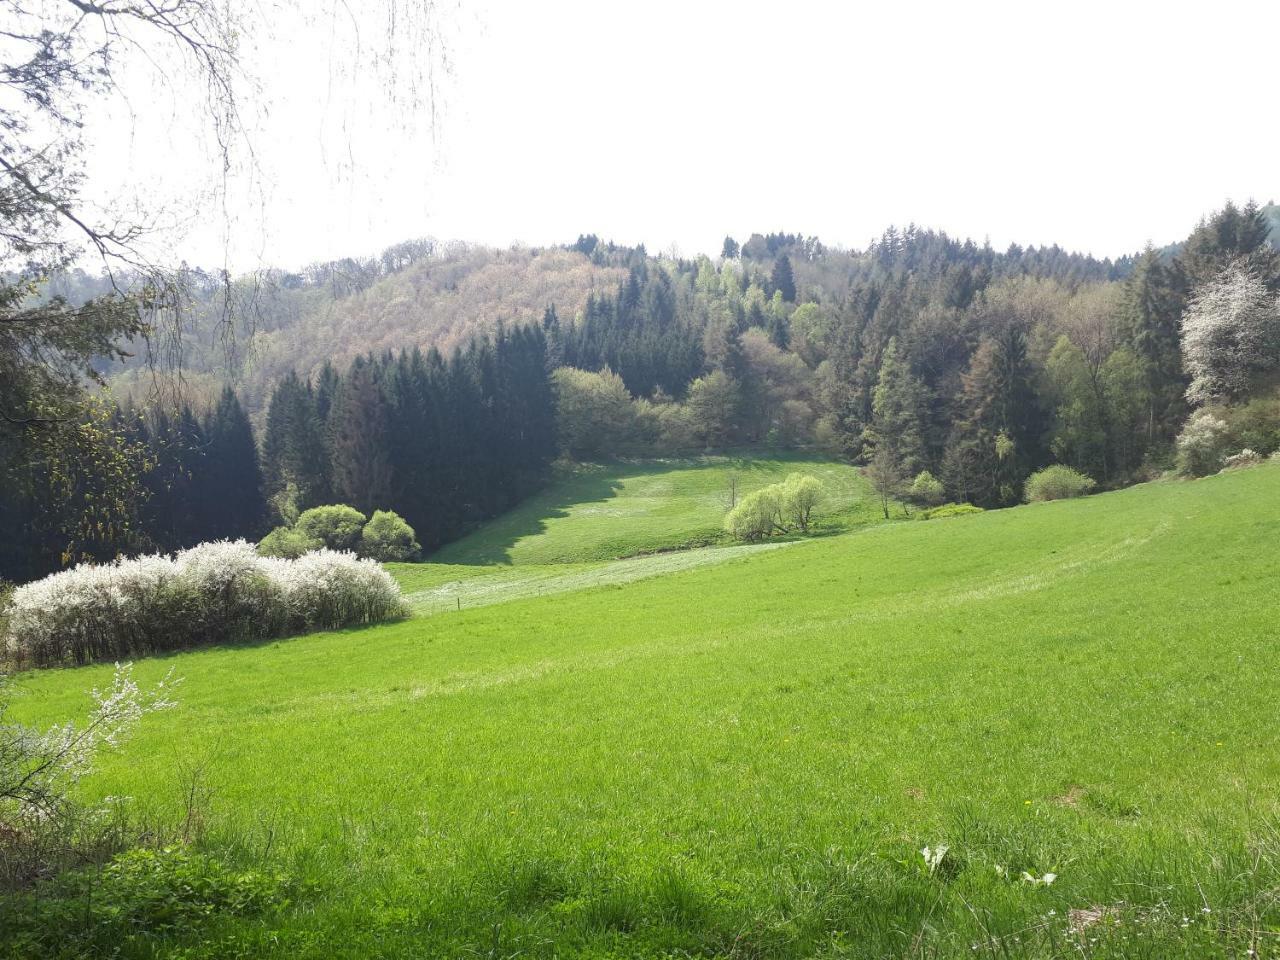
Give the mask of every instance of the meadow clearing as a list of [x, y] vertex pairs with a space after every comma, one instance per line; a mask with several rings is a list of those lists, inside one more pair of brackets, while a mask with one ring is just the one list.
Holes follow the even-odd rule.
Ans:
[[[146, 717], [131, 740], [82, 785], [88, 798], [125, 797], [140, 817], [183, 823], [193, 782], [200, 784], [192, 847], [228, 864], [284, 877], [280, 903], [247, 916], [224, 912], [181, 926], [82, 931], [69, 921], [43, 955], [357, 957], [1275, 957], [1280, 927], [1279, 884], [1280, 682], [1280, 466], [1273, 464], [1196, 481], [1150, 484], [1104, 495], [924, 523], [875, 524], [774, 549], [700, 551], [716, 560], [601, 581], [585, 575], [619, 568], [606, 529], [600, 495], [560, 504], [539, 530], [534, 506], [459, 545], [451, 560], [509, 557], [511, 568], [421, 565], [394, 568], [411, 602], [437, 615], [250, 646], [206, 649], [140, 661], [134, 672], [145, 682], [173, 669], [185, 679], [176, 709]], [[83, 714], [89, 689], [110, 675], [105, 666], [35, 672], [20, 678], [19, 719], [44, 724]], [[618, 483], [622, 492], [665, 489], [657, 466]], [[481, 589], [497, 599], [446, 610], [450, 589]], [[656, 521], [644, 520], [636, 544], [652, 550]], [[557, 573], [522, 561], [568, 560]], [[557, 588], [536, 596], [538, 576]]]
[[856, 528], [881, 518], [869, 494], [869, 486], [855, 468], [818, 457], [794, 456], [720, 456], [575, 465], [560, 472], [556, 482], [466, 537], [439, 550], [431, 559], [445, 564], [539, 564], [606, 560], [731, 542], [722, 527], [725, 512], [745, 495], [796, 472], [814, 476], [824, 484], [825, 498], [815, 533], [833, 533]]

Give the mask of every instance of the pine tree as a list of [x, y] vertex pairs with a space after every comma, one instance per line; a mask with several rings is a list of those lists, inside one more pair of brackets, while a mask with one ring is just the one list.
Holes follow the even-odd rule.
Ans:
[[925, 461], [924, 430], [928, 412], [928, 396], [924, 385], [912, 373], [907, 363], [900, 358], [897, 338], [891, 338], [884, 353], [872, 406], [872, 421], [865, 434], [865, 439], [875, 452], [882, 455], [881, 463], [890, 463], [903, 476], [913, 476], [927, 465]]
[[1184, 373], [1181, 354], [1180, 321], [1185, 305], [1185, 292], [1176, 271], [1163, 264], [1158, 253], [1148, 245], [1125, 284], [1121, 312], [1118, 322], [1121, 337], [1141, 363], [1147, 382], [1147, 414], [1144, 427], [1146, 445], [1172, 440], [1186, 416], [1185, 392], [1187, 379]]
[[263, 534], [267, 513], [257, 449], [250, 422], [233, 390], [225, 386], [217, 404], [206, 420], [204, 431], [206, 440], [205, 495], [217, 497], [206, 505], [212, 538], [239, 538], [256, 539]]
[[375, 363], [371, 358], [357, 358], [338, 387], [329, 418], [328, 429], [333, 491], [338, 500], [365, 513], [394, 506], [391, 497], [393, 483], [387, 403], [383, 395]]
[[784, 254], [775, 261], [771, 277], [771, 289], [781, 293], [784, 301], [794, 303], [796, 299], [796, 291], [792, 267], [789, 257]]

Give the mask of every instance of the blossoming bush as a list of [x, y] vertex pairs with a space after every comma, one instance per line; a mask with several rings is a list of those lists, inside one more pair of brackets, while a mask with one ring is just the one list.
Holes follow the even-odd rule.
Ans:
[[101, 565], [81, 565], [15, 589], [9, 605], [3, 643], [7, 658], [18, 665], [44, 666], [114, 659], [212, 643], [264, 639], [309, 630], [372, 623], [406, 615], [407, 610], [396, 583], [377, 562], [330, 550], [313, 551], [295, 560], [259, 557], [253, 545], [242, 540], [205, 543], [171, 556], [149, 556]]

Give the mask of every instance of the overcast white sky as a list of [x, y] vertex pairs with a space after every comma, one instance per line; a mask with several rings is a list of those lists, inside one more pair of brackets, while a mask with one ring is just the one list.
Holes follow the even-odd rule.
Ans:
[[[497, 244], [570, 242], [582, 231], [659, 250], [718, 253], [723, 236], [782, 230], [818, 235], [831, 245], [862, 246], [887, 225], [912, 221], [997, 245], [1053, 243], [1106, 256], [1180, 238], [1223, 200], [1280, 197], [1276, 65], [1267, 51], [1280, 29], [1280, 4], [1020, 3], [651, 2], [628, 4], [583, 0], [463, 0], [447, 13], [453, 71], [442, 88], [444, 113], [434, 129], [424, 113], [386, 103], [378, 83], [346, 76], [325, 53], [329, 37], [350, 37], [350, 23], [327, 22], [256, 37], [252, 61], [263, 82], [264, 114], [252, 135], [260, 179], [233, 181], [228, 209], [205, 206], [168, 243], [191, 262], [288, 265], [377, 250], [401, 239], [428, 235]], [[162, 97], [134, 104], [130, 139], [105, 135], [94, 163], [99, 185], [130, 184], [180, 210], [199, 184], [202, 154], [181, 108]], [[229, 248], [220, 236], [225, 222], [234, 224]]]

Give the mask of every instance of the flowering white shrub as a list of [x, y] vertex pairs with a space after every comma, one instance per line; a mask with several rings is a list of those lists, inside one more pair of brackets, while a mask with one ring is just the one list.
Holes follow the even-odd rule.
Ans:
[[1239, 263], [1230, 265], [1218, 278], [1197, 289], [1182, 320], [1184, 365], [1192, 380], [1186, 395], [1192, 403], [1201, 404], [1217, 400], [1238, 400], [1248, 395], [1254, 376], [1280, 364], [1280, 312], [1275, 295], [1269, 292], [1262, 280]]
[[1264, 462], [1264, 458], [1252, 449], [1246, 448], [1233, 455], [1226, 457], [1223, 462], [1223, 469], [1237, 469], [1255, 466]]
[[260, 557], [247, 541], [220, 541], [202, 544], [171, 557], [149, 556], [101, 565], [83, 564], [15, 589], [8, 609], [4, 645], [7, 660], [39, 666], [110, 659], [211, 643], [263, 639], [313, 629], [372, 623], [408, 614], [396, 582], [376, 562], [328, 550], [315, 551], [295, 560]]
[[1205, 476], [1216, 472], [1221, 468], [1229, 440], [1227, 423], [1209, 410], [1201, 409], [1192, 414], [1176, 441], [1176, 458], [1179, 472], [1191, 476]]
[[358, 559], [350, 553], [321, 550], [306, 554], [294, 561], [276, 559], [270, 562], [280, 585], [293, 622], [303, 629], [327, 628], [380, 621], [407, 615], [407, 607], [394, 580], [378, 562], [366, 559]]

